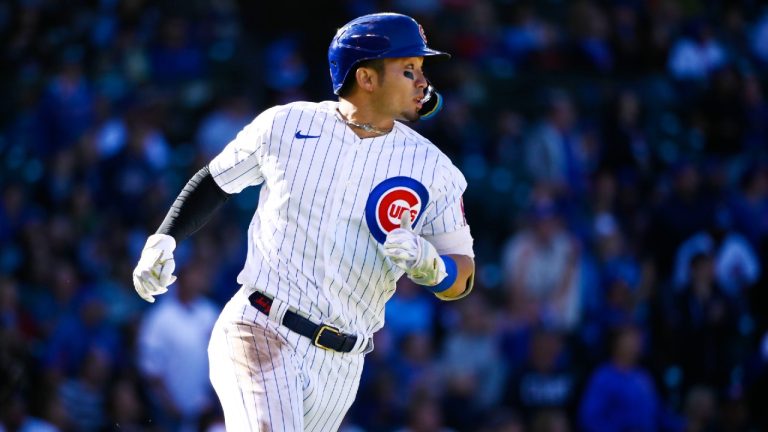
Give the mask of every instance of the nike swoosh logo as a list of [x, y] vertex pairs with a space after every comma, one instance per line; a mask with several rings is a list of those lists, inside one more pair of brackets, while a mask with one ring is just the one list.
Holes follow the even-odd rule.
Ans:
[[300, 132], [302, 131], [297, 131], [295, 135], [295, 138], [302, 139], [314, 138], [318, 138], [321, 136], [319, 135], [305, 135]]

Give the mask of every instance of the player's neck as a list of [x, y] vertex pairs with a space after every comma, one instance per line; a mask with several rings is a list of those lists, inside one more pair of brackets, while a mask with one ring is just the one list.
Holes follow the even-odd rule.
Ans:
[[380, 136], [390, 132], [394, 126], [394, 119], [377, 113], [370, 104], [367, 104], [340, 98], [339, 101], [338, 111], [341, 117], [346, 123], [355, 133], [359, 138], [366, 138]]

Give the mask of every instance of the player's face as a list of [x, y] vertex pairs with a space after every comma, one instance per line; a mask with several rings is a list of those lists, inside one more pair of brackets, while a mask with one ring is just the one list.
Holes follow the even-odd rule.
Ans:
[[427, 86], [427, 81], [422, 69], [423, 63], [423, 57], [410, 57], [404, 58], [387, 59], [385, 62], [384, 75], [379, 87], [376, 102], [380, 111], [400, 120], [415, 121], [419, 119], [418, 112], [422, 105], [421, 100], [424, 95], [424, 90]]

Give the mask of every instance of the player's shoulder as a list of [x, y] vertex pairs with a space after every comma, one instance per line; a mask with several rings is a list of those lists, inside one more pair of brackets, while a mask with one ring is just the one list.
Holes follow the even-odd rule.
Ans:
[[288, 103], [274, 106], [261, 112], [257, 117], [255, 121], [265, 126], [269, 126], [279, 119], [285, 120], [287, 118], [295, 116], [301, 116], [306, 113], [316, 113], [331, 114], [335, 112], [335, 107], [332, 101], [315, 102], [303, 101], [296, 101]]
[[396, 132], [402, 135], [405, 139], [406, 143], [412, 144], [419, 145], [431, 146], [436, 147], [431, 141], [406, 124], [399, 121], [395, 121], [394, 126]]
[[426, 159], [432, 160], [439, 173], [436, 177], [438, 183], [459, 185], [462, 190], [466, 188], [467, 183], [463, 174], [449, 156], [444, 153], [441, 149], [430, 140], [405, 124], [399, 122], [395, 122], [395, 126], [398, 133], [405, 137], [405, 146], [416, 145]]
[[330, 114], [335, 112], [335, 105], [333, 101], [312, 102], [308, 101], [295, 101], [285, 104], [276, 106], [270, 109], [274, 111], [274, 115], [281, 116], [285, 116], [306, 113], [319, 113]]
[[404, 138], [404, 144], [407, 146], [416, 146], [429, 155], [433, 156], [437, 160], [438, 164], [450, 166], [454, 166], [449, 157], [436, 145], [430, 140], [422, 135], [418, 132], [402, 122], [396, 121], [395, 126], [396, 131]]

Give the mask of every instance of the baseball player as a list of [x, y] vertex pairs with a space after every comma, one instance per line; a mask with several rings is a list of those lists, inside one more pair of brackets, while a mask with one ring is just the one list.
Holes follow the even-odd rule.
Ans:
[[156, 233], [148, 239], [132, 278], [139, 296], [150, 302], [175, 281], [173, 253], [176, 243], [200, 228], [229, 197], [249, 186], [262, 184], [258, 206], [248, 230], [247, 262], [236, 280], [241, 287], [220, 313], [209, 344], [210, 377], [223, 408], [228, 431], [337, 431], [357, 392], [365, 354], [373, 349], [372, 336], [383, 324], [385, 302], [394, 294], [396, 282], [403, 274], [444, 300], [456, 300], [471, 292], [474, 270], [472, 239], [460, 200], [467, 184], [462, 174], [436, 146], [401, 122], [412, 122], [436, 112], [442, 101], [423, 74], [424, 58], [449, 55], [429, 48], [422, 26], [406, 15], [387, 13], [362, 16], [340, 28], [329, 45], [328, 58], [336, 101], [290, 103], [265, 110], [185, 185]]

